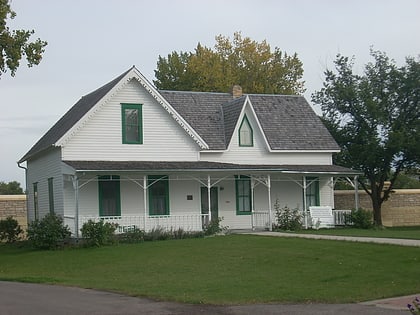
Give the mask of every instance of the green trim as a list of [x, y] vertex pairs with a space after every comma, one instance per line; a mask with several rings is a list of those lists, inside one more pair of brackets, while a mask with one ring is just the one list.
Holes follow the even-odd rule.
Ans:
[[[98, 186], [99, 216], [121, 216], [121, 206], [120, 183], [120, 177], [115, 175], [107, 175], [103, 176], [98, 176]], [[116, 194], [114, 200], [111, 199], [115, 204], [116, 213], [112, 214], [104, 213], [105, 211], [103, 204], [104, 197], [110, 194], [105, 191], [106, 188], [111, 189], [115, 189]], [[110, 186], [114, 184], [116, 186]], [[108, 185], [109, 187], [105, 187]]]
[[39, 206], [38, 201], [39, 203], [38, 188], [38, 182], [34, 182], [36, 183], [33, 183], [33, 193], [34, 211], [34, 219], [37, 220], [38, 218], [38, 212]]
[[[320, 206], [320, 197], [319, 178], [317, 177], [306, 177], [306, 183], [311, 182], [310, 186], [309, 184], [309, 190], [307, 186], [306, 193], [306, 197], [305, 195], [306, 200], [307, 208], [309, 208], [309, 206]], [[311, 203], [307, 201], [310, 200], [314, 197], [315, 199], [315, 204], [309, 204]]]
[[[244, 117], [241, 123], [239, 130], [239, 146], [242, 147], [253, 147], [253, 130], [249, 121], [246, 115], [244, 115]], [[244, 144], [242, 139], [241, 138], [241, 131], [243, 127], [244, 123], [249, 128], [250, 132], [251, 143], [245, 144]]]
[[[122, 132], [122, 144], [143, 144], [143, 125], [142, 104], [137, 104], [121, 103], [121, 110]], [[133, 110], [137, 111], [137, 122], [131, 125], [127, 122], [126, 117], [126, 110]], [[136, 130], [136, 139], [128, 139], [127, 128], [131, 127]]]
[[54, 214], [54, 191], [53, 178], [48, 178], [48, 186], [49, 204], [49, 210], [51, 214]]
[[[235, 178], [235, 182], [236, 204], [236, 214], [239, 215], [249, 215], [252, 213], [251, 196], [251, 181], [249, 176], [239, 175], [238, 177], [236, 174]], [[240, 200], [244, 198], [248, 198], [248, 202], [244, 204], [244, 200]], [[245, 184], [246, 182], [248, 186], [248, 190], [246, 186], [245, 188]]]
[[[152, 216], [165, 215], [169, 215], [170, 211], [169, 202], [169, 181], [167, 175], [148, 175], [148, 185], [149, 211], [149, 215]], [[154, 202], [157, 197], [155, 190], [158, 186], [154, 186], [157, 184], [163, 186], [159, 187], [164, 190], [164, 213], [158, 213], [160, 209], [155, 209]]]

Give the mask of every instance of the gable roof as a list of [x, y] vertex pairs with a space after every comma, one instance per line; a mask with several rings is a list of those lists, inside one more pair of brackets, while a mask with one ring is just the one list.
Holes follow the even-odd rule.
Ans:
[[179, 112], [202, 137], [209, 146], [209, 150], [227, 150], [241, 112], [248, 97], [252, 107], [262, 128], [271, 150], [276, 151], [305, 151], [309, 150], [320, 151], [339, 151], [339, 147], [319, 118], [312, 109], [303, 96], [249, 94], [232, 100], [232, 95], [228, 93], [196, 92], [170, 91], [159, 91], [162, 96]]
[[84, 96], [60, 118], [28, 152], [20, 159], [19, 164], [25, 161], [29, 158], [51, 147], [55, 143], [72, 127], [98, 102], [133, 68], [131, 68], [113, 80], [94, 91]]
[[329, 132], [307, 102], [303, 96], [285, 95], [262, 95], [250, 94], [249, 98], [260, 123], [267, 140], [272, 150], [292, 151], [295, 150], [330, 150], [335, 151], [340, 149], [339, 147]]
[[276, 151], [301, 151], [313, 150], [338, 151], [339, 147], [303, 96], [268, 95], [252, 94], [246, 95], [233, 99], [231, 93], [197, 92], [167, 91], [157, 91], [134, 66], [113, 80], [94, 91], [82, 97], [18, 162], [21, 163], [43, 151], [53, 146], [98, 103], [132, 71], [136, 77], [146, 89], [184, 129], [196, 142], [202, 150], [227, 150], [242, 110], [248, 100], [256, 116], [271, 150]]

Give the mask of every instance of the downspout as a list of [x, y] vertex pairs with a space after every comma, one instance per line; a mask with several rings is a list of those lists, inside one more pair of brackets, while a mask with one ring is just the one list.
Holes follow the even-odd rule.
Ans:
[[307, 207], [306, 192], [307, 187], [306, 176], [303, 176], [303, 212], [305, 224], [305, 229], [308, 229]]
[[251, 179], [251, 224], [252, 230], [255, 230], [254, 221], [254, 214], [255, 210], [254, 203], [254, 192], [255, 180], [253, 176]]
[[267, 176], [267, 182], [268, 194], [269, 212], [269, 231], [272, 231], [272, 224], [273, 220], [272, 215], [271, 195], [271, 177], [269, 173]]
[[144, 207], [144, 230], [147, 231], [147, 196], [147, 188], [148, 190], [147, 183], [147, 177], [145, 174], [143, 177], [143, 189]]
[[208, 196], [208, 211], [209, 217], [208, 215], [209, 220], [209, 224], [212, 220], [211, 213], [211, 179], [209, 174], [207, 180]]
[[78, 242], [79, 238], [79, 180], [77, 176], [73, 176], [73, 187], [75, 191], [75, 224], [74, 222], [75, 229], [75, 233], [76, 239]]
[[359, 197], [358, 182], [358, 178], [357, 174], [354, 178], [354, 182], [355, 196], [355, 210], [358, 210], [359, 208]]
[[29, 197], [28, 180], [28, 171], [27, 167], [22, 166], [21, 167], [20, 162], [17, 162], [18, 167], [25, 170], [25, 185], [26, 205], [26, 209], [27, 223], [28, 225], [30, 221], [29, 218]]

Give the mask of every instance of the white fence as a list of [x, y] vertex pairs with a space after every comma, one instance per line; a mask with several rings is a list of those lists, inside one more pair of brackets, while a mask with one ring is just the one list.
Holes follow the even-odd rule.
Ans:
[[252, 229], [269, 229], [270, 226], [269, 211], [253, 211], [252, 214]]
[[351, 210], [333, 210], [334, 220], [335, 225], [338, 226], [343, 226], [351, 223], [349, 223], [345, 221], [349, 221], [345, 219], [347, 215], [351, 214]]
[[[255, 229], [268, 229], [269, 227], [269, 211], [254, 211], [252, 214], [252, 228]], [[349, 224], [346, 220], [346, 215], [351, 214], [351, 210], [332, 210], [332, 212], [334, 219], [334, 225], [337, 226], [343, 226], [347, 224]], [[273, 223], [276, 223], [276, 219], [273, 210]]]
[[[202, 231], [204, 223], [208, 222], [208, 214], [183, 214], [179, 215], [149, 216], [79, 216], [79, 230], [83, 225], [83, 224], [91, 220], [95, 222], [102, 221], [112, 223], [117, 225], [116, 233], [118, 234], [128, 232], [137, 229], [148, 231], [158, 227], [167, 229], [168, 230], [175, 230], [182, 229], [185, 231]], [[74, 217], [65, 216], [65, 222], [71, 229], [74, 234]]]

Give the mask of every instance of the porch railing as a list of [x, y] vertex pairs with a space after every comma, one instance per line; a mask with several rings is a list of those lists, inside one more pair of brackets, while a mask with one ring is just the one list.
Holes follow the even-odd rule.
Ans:
[[146, 216], [125, 215], [121, 216], [79, 216], [79, 229], [82, 225], [90, 220], [97, 222], [100, 220], [111, 223], [118, 225], [116, 232], [118, 234], [128, 232], [137, 229], [147, 231], [151, 231], [152, 229], [160, 227], [169, 230], [177, 230], [181, 228], [185, 231], [202, 231], [204, 223], [208, 221], [208, 214], [182, 214], [178, 215]]
[[252, 214], [252, 229], [269, 229], [270, 222], [269, 217], [269, 212], [268, 210], [266, 211], [253, 211]]
[[333, 210], [334, 220], [335, 225], [338, 226], [343, 226], [350, 223], [345, 222], [348, 221], [346, 217], [347, 217], [347, 215], [351, 214], [351, 210]]
[[[252, 214], [252, 228], [255, 229], [268, 229], [269, 227], [269, 211], [254, 211]], [[351, 214], [351, 210], [333, 210], [334, 221], [334, 225], [337, 226], [343, 226], [350, 223], [347, 222], [346, 215]], [[273, 223], [275, 223], [275, 219], [274, 212], [273, 210]]]

